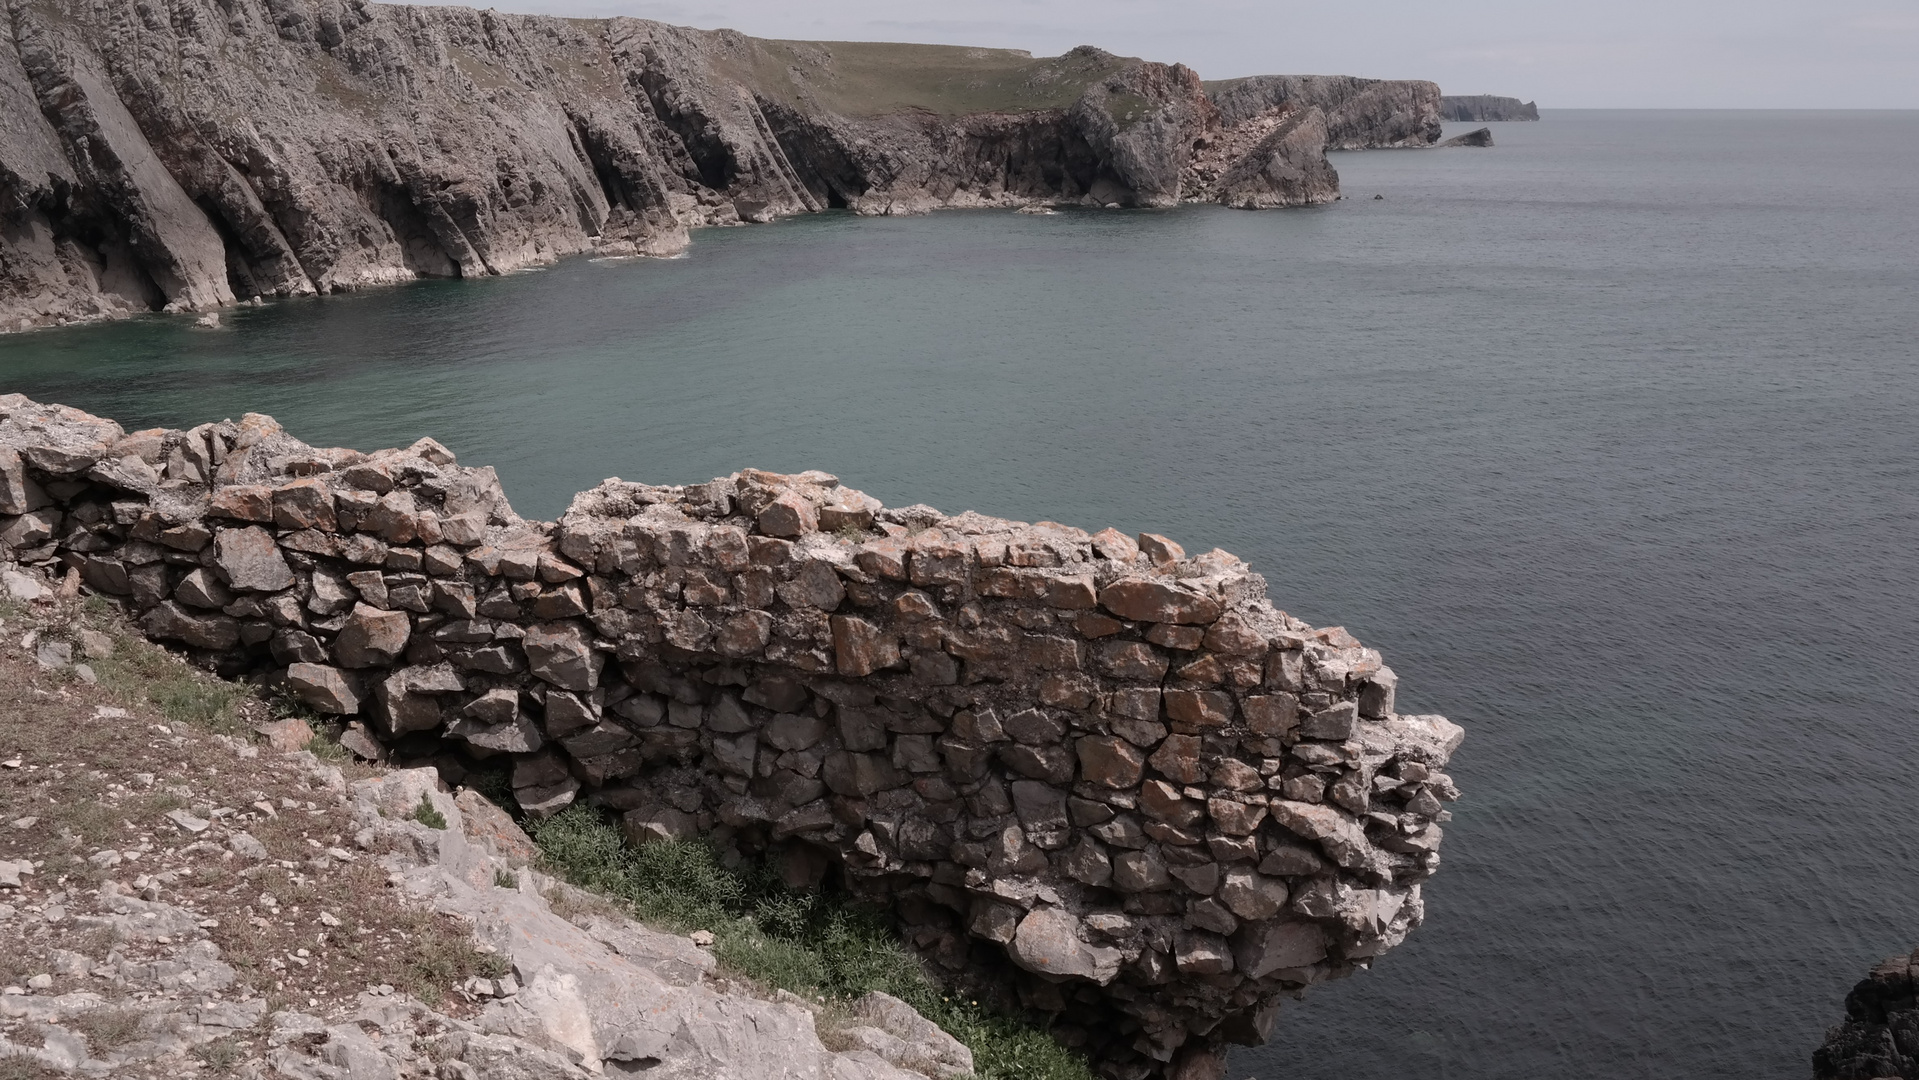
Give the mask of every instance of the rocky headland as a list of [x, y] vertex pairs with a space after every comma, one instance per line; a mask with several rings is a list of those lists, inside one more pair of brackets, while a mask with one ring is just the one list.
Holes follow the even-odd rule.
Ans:
[[[0, 398], [0, 563], [0, 586], [36, 596], [45, 573], [122, 604], [149, 636], [226, 675], [267, 681], [346, 724], [345, 747], [458, 784], [474, 769], [504, 770], [515, 807], [536, 822], [579, 804], [616, 814], [631, 843], [698, 837], [735, 856], [772, 860], [796, 889], [830, 878], [893, 912], [904, 938], [946, 982], [1050, 1017], [1053, 1034], [1115, 1079], [1216, 1077], [1224, 1044], [1262, 1042], [1284, 998], [1369, 965], [1419, 924], [1455, 786], [1443, 770], [1464, 733], [1442, 717], [1397, 712], [1395, 673], [1342, 628], [1314, 628], [1272, 606], [1261, 577], [1223, 550], [1190, 556], [1168, 538], [886, 506], [824, 474], [745, 471], [696, 486], [662, 487], [611, 479], [578, 497], [557, 523], [518, 518], [489, 468], [465, 467], [433, 440], [373, 454], [307, 446], [266, 417], [128, 434], [111, 421], [14, 395]], [[593, 1027], [581, 1046], [618, 1047], [621, 1031]]]
[[1535, 102], [1523, 102], [1517, 98], [1489, 95], [1447, 96], [1440, 98], [1439, 114], [1441, 120], [1456, 122], [1539, 121], [1538, 109]]
[[1087, 46], [1051, 59], [1008, 50], [886, 44], [773, 41], [631, 19], [579, 20], [348, 0], [182, 0], [163, 11], [129, 0], [6, 0], [6, 32], [0, 35], [0, 331], [154, 310], [203, 310], [239, 301], [340, 291], [419, 278], [499, 274], [577, 253], [669, 255], [687, 244], [687, 230], [841, 208], [868, 214], [916, 213], [943, 207], [1156, 207], [1197, 200], [1248, 208], [1311, 205], [1338, 197], [1326, 148], [1433, 145], [1440, 134], [1436, 85], [1336, 77], [1263, 77], [1206, 85], [1187, 67], [1123, 58]]

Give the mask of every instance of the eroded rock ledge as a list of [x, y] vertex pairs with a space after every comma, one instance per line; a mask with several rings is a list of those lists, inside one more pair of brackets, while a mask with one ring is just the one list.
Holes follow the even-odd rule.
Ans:
[[432, 440], [371, 454], [306, 446], [267, 417], [127, 434], [109, 420], [11, 395], [0, 402], [0, 559], [64, 566], [91, 589], [129, 601], [148, 632], [227, 672], [278, 678], [313, 707], [352, 719], [363, 750], [458, 773], [479, 758], [509, 763], [516, 799], [535, 816], [587, 799], [621, 813], [630, 837], [695, 836], [779, 857], [797, 885], [837, 871], [850, 887], [893, 906], [911, 942], [957, 981], [997, 987], [1055, 1018], [1055, 1032], [1116, 1078], [1205, 1074], [1224, 1042], [1259, 1043], [1270, 1030], [1280, 996], [1366, 966], [1422, 921], [1421, 883], [1435, 871], [1452, 781], [1441, 771], [1464, 733], [1442, 717], [1396, 714], [1394, 673], [1341, 628], [1314, 629], [1271, 606], [1261, 577], [1221, 550], [1190, 558], [1171, 540], [881, 504], [823, 474], [740, 473], [697, 486], [656, 487], [612, 479], [578, 497], [557, 524], [516, 517], [490, 469], [464, 467]]
[[[632, 19], [580, 20], [349, 0], [176, 0], [162, 12], [135, 0], [5, 0], [0, 27], [0, 331], [154, 310], [201, 310], [245, 300], [341, 291], [423, 278], [496, 275], [578, 253], [669, 254], [685, 247], [689, 227], [765, 221], [838, 207], [869, 214], [918, 213], [941, 207], [1164, 206], [1197, 199], [1247, 207], [1311, 205], [1338, 197], [1326, 147], [1429, 145], [1438, 140], [1438, 88], [1431, 83], [1332, 78], [1240, 80], [1217, 106], [1192, 70], [1081, 48], [1051, 59], [1014, 51], [892, 44], [771, 41]], [[1196, 154], [1218, 159], [1230, 143], [1231, 158], [1191, 170]]]

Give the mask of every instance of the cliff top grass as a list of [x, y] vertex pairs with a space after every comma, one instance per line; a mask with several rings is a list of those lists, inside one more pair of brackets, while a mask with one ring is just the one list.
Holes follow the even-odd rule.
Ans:
[[772, 96], [796, 104], [805, 96], [819, 107], [847, 116], [875, 116], [914, 111], [949, 116], [1002, 112], [1017, 113], [1069, 108], [1094, 83], [1139, 61], [1084, 46], [1057, 57], [1037, 57], [1020, 50], [895, 43], [757, 40], [751, 64], [728, 74]]

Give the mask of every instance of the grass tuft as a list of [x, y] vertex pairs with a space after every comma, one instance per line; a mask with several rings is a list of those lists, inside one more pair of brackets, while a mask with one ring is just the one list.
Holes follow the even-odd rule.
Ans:
[[594, 808], [575, 806], [545, 821], [527, 823], [548, 870], [576, 886], [621, 900], [637, 918], [681, 933], [701, 928], [713, 932], [715, 957], [727, 970], [767, 987], [843, 1003], [878, 989], [904, 1000], [972, 1049], [978, 1080], [1091, 1080], [1084, 1057], [1056, 1043], [1033, 1018], [1006, 1016], [943, 990], [930, 978], [881, 914], [842, 896], [822, 892], [796, 893], [786, 888], [770, 865], [751, 861], [729, 869], [710, 846], [692, 841], [656, 842], [636, 849], [625, 845], [616, 826]]
[[87, 1038], [90, 1049], [95, 1053], [120, 1047], [135, 1041], [140, 1037], [144, 1014], [137, 1010], [101, 1006], [71, 1018], [69, 1024]]
[[8, 1053], [0, 1053], [0, 1080], [66, 1080], [66, 1073], [41, 1064], [38, 1060], [22, 1054]]
[[419, 803], [407, 817], [430, 828], [438, 830], [443, 830], [447, 828], [446, 818], [433, 805], [429, 796], [423, 792]]
[[169, 722], [185, 723], [216, 734], [239, 735], [246, 731], [237, 706], [251, 694], [251, 689], [198, 671], [159, 647], [117, 628], [109, 631], [116, 645], [112, 657], [90, 661], [102, 685], [118, 698], [131, 704], [144, 702], [154, 705]]

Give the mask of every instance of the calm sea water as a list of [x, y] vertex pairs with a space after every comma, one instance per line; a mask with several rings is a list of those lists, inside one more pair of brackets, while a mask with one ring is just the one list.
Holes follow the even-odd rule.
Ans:
[[242, 311], [215, 332], [169, 318], [0, 338], [0, 385], [148, 426], [269, 411], [311, 442], [373, 448], [433, 434], [471, 463], [494, 463], [522, 512], [550, 516], [602, 476], [685, 483], [747, 467], [827, 469], [887, 501], [1174, 534], [1195, 551], [1218, 544], [1254, 562], [1280, 606], [1383, 647], [1402, 678], [1402, 706], [1451, 714], [1471, 733], [1454, 769], [1463, 789], [1422, 930], [1369, 973], [1317, 990], [1285, 1016], [1271, 1046], [1235, 1055], [1231, 1075], [1290, 1080], [1799, 1077], [1849, 986], [1875, 960], [1919, 941], [1919, 113], [1549, 113], [1542, 123], [1496, 125], [1496, 149], [1338, 155], [1348, 201], [1309, 211], [939, 215], [898, 221], [829, 217], [700, 234], [684, 260], [571, 263], [502, 280], [430, 284]]

